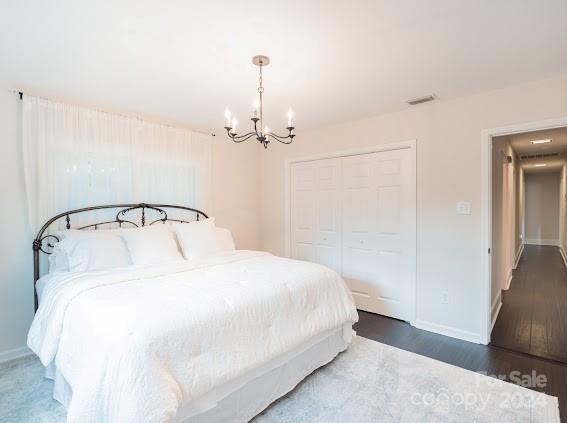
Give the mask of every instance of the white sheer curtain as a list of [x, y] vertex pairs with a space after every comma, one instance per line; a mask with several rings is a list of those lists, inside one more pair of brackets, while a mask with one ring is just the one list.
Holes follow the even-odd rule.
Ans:
[[[25, 176], [30, 220], [33, 232], [38, 230], [45, 221], [54, 215], [68, 210], [96, 205], [144, 202], [183, 205], [206, 211], [209, 205], [210, 181], [210, 161], [211, 141], [210, 136], [182, 128], [163, 125], [36, 97], [24, 95], [22, 107], [22, 132]], [[102, 211], [97, 214], [90, 213], [85, 217], [72, 220], [73, 226], [114, 218], [116, 211]]]

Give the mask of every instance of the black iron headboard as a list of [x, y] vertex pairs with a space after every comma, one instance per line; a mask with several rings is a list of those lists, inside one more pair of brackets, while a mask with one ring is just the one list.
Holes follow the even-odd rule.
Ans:
[[[44, 234], [47, 229], [54, 223], [61, 219], [65, 219], [65, 225], [66, 229], [71, 229], [71, 216], [80, 213], [85, 213], [91, 211], [105, 209], [120, 209], [113, 220], [108, 220], [103, 222], [93, 223], [72, 229], [86, 229], [90, 228], [95, 230], [104, 225], [112, 225], [117, 223], [120, 228], [124, 224], [128, 224], [135, 227], [146, 226], [146, 209], [154, 211], [158, 213], [159, 218], [152, 220], [149, 225], [159, 222], [165, 223], [167, 221], [186, 223], [208, 217], [205, 213], [199, 210], [188, 207], [174, 205], [156, 204], [139, 203], [133, 204], [105, 205], [88, 207], [64, 212], [55, 216], [47, 221], [39, 231], [33, 242], [34, 280], [34, 306], [36, 311], [38, 307], [38, 300], [36, 288], [36, 283], [40, 276], [40, 265], [39, 258], [40, 252], [47, 254], [51, 254], [49, 249], [54, 247], [54, 242], [58, 242], [59, 238], [55, 235], [51, 234]], [[168, 218], [167, 212], [163, 209], [175, 209], [189, 212], [189, 217], [196, 217], [190, 220], [173, 218]], [[140, 225], [125, 217], [128, 213], [139, 209], [141, 210]]]

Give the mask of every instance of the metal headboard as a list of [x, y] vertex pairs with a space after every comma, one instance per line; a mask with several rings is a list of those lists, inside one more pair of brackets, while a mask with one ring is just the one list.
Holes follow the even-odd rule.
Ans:
[[[158, 213], [159, 218], [151, 221], [149, 226], [159, 222], [165, 223], [167, 221], [186, 223], [208, 217], [205, 213], [199, 210], [188, 207], [174, 205], [140, 203], [136, 204], [101, 205], [83, 208], [64, 212], [55, 216], [47, 221], [39, 231], [33, 242], [34, 280], [34, 305], [36, 312], [38, 307], [38, 299], [37, 295], [36, 284], [40, 276], [40, 264], [39, 257], [41, 252], [45, 254], [52, 254], [49, 249], [53, 248], [55, 243], [60, 241], [56, 235], [43, 233], [54, 223], [64, 218], [66, 229], [71, 229], [71, 216], [96, 210], [107, 209], [120, 209], [117, 213], [115, 219], [97, 223], [94, 223], [72, 229], [97, 229], [102, 226], [116, 224], [120, 227], [124, 224], [128, 224], [135, 227], [146, 226], [146, 209], [154, 211]], [[173, 209], [187, 211], [189, 216], [195, 218], [190, 220], [180, 219], [168, 218], [167, 212], [163, 209]], [[141, 209], [140, 225], [126, 218], [127, 213]]]

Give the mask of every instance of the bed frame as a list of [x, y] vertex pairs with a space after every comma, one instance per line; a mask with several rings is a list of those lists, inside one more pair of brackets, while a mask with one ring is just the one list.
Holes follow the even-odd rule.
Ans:
[[[95, 230], [105, 225], [113, 225], [117, 224], [120, 228], [124, 223], [133, 227], [141, 227], [146, 226], [146, 209], [156, 212], [159, 218], [152, 220], [148, 225], [152, 225], [158, 222], [164, 223], [167, 221], [186, 223], [208, 217], [205, 213], [199, 210], [188, 207], [174, 205], [156, 204], [138, 203], [134, 204], [104, 205], [88, 207], [64, 212], [55, 216], [47, 221], [41, 228], [38, 233], [33, 242], [34, 282], [34, 310], [37, 311], [38, 303], [36, 284], [40, 276], [40, 252], [47, 254], [52, 254], [51, 250], [60, 239], [55, 235], [49, 234], [45, 234], [46, 230], [54, 223], [64, 218], [66, 229], [71, 229], [71, 216], [81, 213], [85, 213], [96, 210], [107, 209], [119, 209], [114, 220], [110, 220], [102, 222], [94, 223], [72, 229], [88, 229]], [[167, 212], [163, 209], [174, 209], [187, 211], [189, 216], [194, 218], [187, 218], [189, 220], [168, 218]], [[135, 219], [126, 215], [136, 210], [140, 210], [141, 214], [139, 220], [139, 224], [131, 220]]]

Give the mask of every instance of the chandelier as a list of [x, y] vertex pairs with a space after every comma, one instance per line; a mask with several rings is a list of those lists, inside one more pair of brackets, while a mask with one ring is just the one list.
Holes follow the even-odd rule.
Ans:
[[271, 140], [274, 140], [284, 144], [291, 144], [295, 136], [293, 122], [293, 112], [291, 108], [288, 111], [287, 117], [288, 117], [286, 130], [289, 132], [286, 136], [278, 135], [270, 131], [267, 126], [264, 126], [263, 115], [263, 96], [264, 88], [262, 84], [262, 71], [263, 67], [268, 65], [270, 61], [269, 57], [262, 55], [257, 55], [252, 58], [252, 63], [259, 67], [259, 85], [257, 90], [258, 94], [258, 98], [254, 104], [253, 115], [251, 119], [254, 125], [253, 129], [254, 130], [239, 136], [236, 131], [237, 121], [236, 117], [232, 115], [228, 108], [225, 111], [225, 128], [229, 137], [236, 143], [244, 142], [254, 136], [266, 149]]

